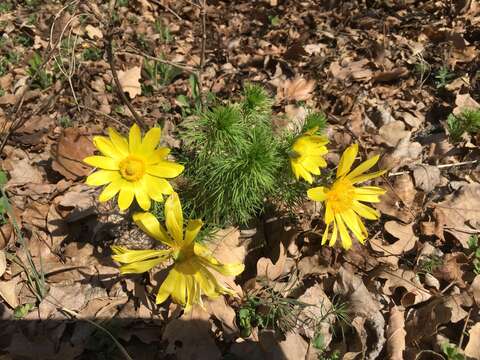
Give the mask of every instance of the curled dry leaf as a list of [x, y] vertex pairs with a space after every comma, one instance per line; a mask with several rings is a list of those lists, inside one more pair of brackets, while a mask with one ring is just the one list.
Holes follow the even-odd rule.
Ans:
[[406, 334], [405, 327], [404, 311], [400, 310], [397, 306], [393, 306], [390, 311], [390, 315], [386, 333], [387, 341], [387, 351], [389, 360], [403, 360], [403, 352], [406, 347], [405, 340]]
[[470, 328], [469, 333], [469, 341], [465, 349], [465, 355], [469, 358], [475, 359], [476, 360], [480, 360], [480, 322], [477, 322], [475, 325]]
[[18, 284], [20, 280], [21, 279], [17, 276], [8, 281], [4, 281], [0, 280], [0, 295], [11, 308], [16, 308], [19, 304], [18, 299], [18, 295], [16, 291], [17, 284]]
[[95, 40], [95, 38], [101, 39], [103, 38], [103, 34], [101, 30], [89, 24], [85, 28], [85, 30], [87, 34], [90, 39]]
[[189, 313], [183, 314], [180, 318], [171, 320], [166, 326], [162, 336], [162, 340], [168, 340], [168, 345], [166, 350], [167, 354], [174, 354], [178, 360], [189, 360], [193, 359], [204, 360], [212, 360], [221, 359], [221, 354], [214, 340], [209, 320], [210, 315], [199, 306], [195, 305]]
[[38, 184], [43, 182], [43, 178], [41, 173], [35, 166], [31, 165], [32, 161], [27, 158], [22, 159], [13, 161], [13, 165], [11, 170], [9, 170], [10, 180], [8, 181], [6, 186], [22, 186], [28, 184]]
[[389, 263], [397, 267], [400, 256], [409, 251], [414, 247], [418, 239], [414, 234], [413, 229], [413, 224], [403, 225], [395, 221], [388, 221], [385, 225], [385, 230], [399, 240], [391, 244], [386, 244], [377, 238], [370, 240], [371, 248], [385, 256], [377, 259], [380, 261]]
[[390, 122], [383, 125], [379, 130], [380, 140], [390, 146], [394, 147], [398, 144], [400, 140], [407, 136], [411, 133], [405, 129], [405, 125], [403, 121], [396, 121]]
[[440, 169], [435, 166], [421, 164], [414, 167], [413, 171], [413, 175], [415, 182], [416, 187], [428, 193], [433, 190], [436, 186], [440, 184], [441, 180], [441, 176]]
[[[480, 184], [469, 184], [463, 186], [456, 192], [447, 196], [444, 201], [434, 205], [435, 209], [434, 214], [437, 222], [437, 226], [443, 228], [443, 232], [447, 232], [454, 236], [462, 245], [464, 248], [468, 248], [468, 240], [471, 234], [478, 233], [480, 224]], [[443, 234], [439, 235], [443, 238]]]
[[480, 275], [477, 275], [472, 282], [470, 286], [469, 292], [471, 293], [478, 307], [479, 305], [480, 307]]
[[227, 304], [223, 296], [220, 296], [214, 299], [207, 298], [203, 300], [206, 311], [210, 314], [214, 316], [221, 322], [224, 336], [229, 337], [233, 336], [239, 332], [238, 328], [236, 324], [236, 314], [232, 307]]
[[380, 305], [376, 299], [369, 292], [360, 278], [342, 267], [339, 272], [337, 279], [334, 285], [334, 292], [345, 297], [349, 304], [349, 312], [353, 315], [365, 318], [365, 324], [375, 335], [375, 344], [366, 355], [364, 359], [376, 359], [382, 349], [385, 342], [384, 332], [385, 320], [380, 311]]
[[275, 332], [271, 330], [264, 330], [259, 332], [259, 345], [263, 351], [264, 359], [272, 360], [277, 359], [305, 359], [306, 353], [307, 355], [308, 346], [307, 342], [303, 339], [301, 335], [294, 331], [289, 332], [285, 335], [285, 339], [279, 339]]
[[366, 66], [371, 62], [367, 59], [364, 59], [357, 61], [350, 62], [350, 59], [344, 59], [340, 63], [336, 61], [331, 63], [329, 70], [335, 78], [341, 81], [351, 80], [358, 81], [368, 81], [372, 78], [373, 72]]
[[92, 142], [80, 128], [65, 128], [57, 144], [52, 147], [52, 155], [53, 157], [52, 168], [57, 171], [69, 180], [75, 180], [81, 177], [88, 175], [92, 169], [83, 163], [83, 159], [86, 157], [94, 154], [95, 148]]
[[455, 104], [456, 106], [453, 111], [454, 115], [460, 115], [463, 111], [467, 110], [478, 109], [480, 108], [480, 104], [472, 98], [470, 94], [469, 93], [463, 94], [458, 93], [455, 100]]
[[0, 278], [2, 277], [6, 270], [7, 263], [6, 262], [6, 256], [4, 250], [0, 250]]
[[406, 165], [408, 165], [418, 160], [422, 151], [422, 145], [417, 142], [410, 142], [411, 133], [408, 131], [408, 135], [401, 139], [400, 140], [393, 151], [382, 158], [379, 163], [379, 168], [391, 169], [400, 167]]
[[278, 278], [283, 272], [287, 258], [285, 248], [283, 244], [279, 243], [278, 245], [279, 249], [279, 253], [277, 259], [275, 263], [269, 258], [263, 257], [258, 260], [257, 265], [257, 276], [260, 277], [265, 278], [269, 280], [274, 280]]
[[462, 270], [462, 266], [470, 263], [470, 259], [462, 252], [458, 252], [456, 253], [449, 253], [444, 256], [441, 266], [436, 269], [432, 274], [438, 279], [444, 280], [448, 283], [452, 282], [462, 288], [467, 287], [463, 279], [464, 270]]
[[308, 100], [312, 97], [312, 93], [315, 88], [315, 80], [307, 80], [302, 77], [297, 77], [292, 80], [286, 80], [284, 84], [284, 96], [287, 100], [304, 101]]
[[411, 207], [414, 203], [416, 192], [412, 179], [409, 174], [404, 174], [395, 178], [392, 187], [387, 187], [387, 192], [381, 197], [382, 201], [376, 205], [376, 208], [384, 214], [397, 218], [405, 223], [409, 223], [414, 220], [415, 214]]
[[141, 94], [141, 85], [139, 81], [141, 76], [141, 67], [136, 66], [131, 68], [126, 71], [121, 71], [123, 70], [118, 71], [118, 79], [123, 89], [123, 91], [128, 93], [131, 99], [135, 98], [136, 96]]

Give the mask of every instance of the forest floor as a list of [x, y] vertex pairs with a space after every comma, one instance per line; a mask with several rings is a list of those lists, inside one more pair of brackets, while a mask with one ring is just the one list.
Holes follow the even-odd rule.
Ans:
[[[476, 0], [440, 1], [314, 1], [129, 0], [105, 1], [1, 0], [0, 5], [0, 135], [2, 160], [0, 212], [0, 359], [342, 359], [480, 359], [480, 121], [469, 131], [454, 137], [465, 110], [480, 109], [480, 5]], [[322, 209], [308, 200], [296, 209], [296, 220], [276, 214], [262, 214], [256, 230], [232, 227], [217, 232], [215, 256], [221, 260], [246, 262], [246, 272], [236, 279], [238, 297], [220, 297], [186, 313], [175, 303], [154, 304], [158, 278], [152, 274], [121, 276], [109, 250], [119, 231], [111, 232], [117, 221], [115, 204], [98, 205], [99, 190], [85, 185], [85, 178], [92, 170], [81, 161], [95, 151], [91, 139], [111, 126], [125, 134], [137, 116], [149, 126], [161, 125], [164, 143], [175, 150], [183, 146], [177, 130], [182, 121], [195, 119], [197, 108], [214, 99], [218, 102], [236, 100], [247, 82], [261, 84], [274, 99], [274, 123], [281, 128], [302, 120], [306, 107], [324, 112], [328, 118], [329, 164], [336, 165], [343, 150], [354, 142], [359, 144], [361, 158], [380, 153], [379, 167], [389, 170], [376, 184], [388, 190], [378, 205], [381, 220], [368, 222], [369, 238], [364, 246], [355, 242], [350, 250], [320, 245], [324, 224], [319, 218]], [[120, 96], [112, 72], [113, 67], [126, 96]], [[123, 235], [130, 240], [135, 234], [128, 228]], [[112, 45], [112, 58], [106, 50]]]

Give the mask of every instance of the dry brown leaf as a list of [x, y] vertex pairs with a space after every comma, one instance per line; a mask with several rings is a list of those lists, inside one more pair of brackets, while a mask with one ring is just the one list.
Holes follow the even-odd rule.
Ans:
[[476, 360], [480, 360], [480, 322], [477, 322], [475, 325], [470, 328], [469, 333], [469, 341], [465, 349], [465, 355], [470, 358], [472, 358]]
[[363, 283], [362, 279], [342, 267], [339, 271], [334, 287], [334, 293], [344, 296], [349, 303], [348, 312], [356, 316], [360, 316], [366, 319], [366, 324], [375, 336], [375, 345], [370, 349], [368, 354], [366, 354], [365, 359], [376, 359], [382, 349], [385, 342], [384, 332], [385, 320], [380, 311], [381, 306], [377, 300], [372, 296]]
[[85, 30], [87, 34], [90, 39], [95, 40], [95, 38], [101, 39], [103, 38], [103, 34], [101, 30], [100, 29], [89, 24], [85, 27]]
[[416, 187], [422, 190], [427, 193], [431, 191], [438, 185], [441, 183], [441, 175], [439, 167], [423, 164], [421, 164], [414, 167], [413, 172], [413, 179], [414, 177]]
[[396, 120], [383, 125], [379, 130], [379, 134], [381, 141], [394, 148], [398, 144], [400, 140], [407, 136], [411, 133], [405, 129], [405, 125], [403, 121]]
[[228, 338], [233, 336], [239, 332], [238, 328], [236, 324], [236, 314], [232, 307], [227, 304], [224, 297], [221, 296], [214, 299], [207, 298], [203, 300], [205, 309], [208, 313], [214, 316], [221, 322], [223, 331], [223, 335]]
[[284, 96], [287, 100], [306, 101], [312, 97], [312, 93], [316, 85], [314, 80], [307, 80], [302, 77], [297, 77], [292, 80], [286, 80], [283, 86], [284, 88]]
[[2, 277], [6, 270], [7, 263], [6, 262], [6, 256], [4, 250], [0, 250], [0, 278]]
[[376, 238], [371, 240], [370, 242], [372, 249], [383, 254], [384, 257], [377, 258], [380, 261], [389, 263], [397, 267], [400, 256], [409, 251], [414, 247], [418, 239], [414, 234], [413, 229], [413, 224], [403, 225], [395, 221], [388, 221], [385, 225], [385, 230], [399, 240], [393, 243], [394, 244], [383, 243], [381, 239]]
[[478, 307], [479, 305], [480, 307], [480, 275], [477, 275], [472, 282], [470, 286], [469, 291], [472, 295]]
[[397, 218], [405, 223], [409, 223], [414, 220], [415, 215], [411, 207], [414, 203], [416, 192], [412, 179], [407, 173], [396, 177], [393, 184], [393, 188], [387, 187], [387, 191], [381, 198], [381, 203], [376, 204], [376, 208], [384, 214]]
[[10, 179], [5, 186], [21, 186], [34, 183], [34, 184], [43, 183], [43, 178], [41, 172], [35, 167], [31, 165], [31, 160], [24, 158], [19, 160], [15, 160], [13, 168], [9, 171]]
[[372, 78], [373, 74], [372, 70], [371, 70], [366, 67], [370, 62], [368, 59], [364, 59], [357, 61], [350, 62], [349, 59], [345, 59], [340, 63], [336, 61], [331, 63], [329, 69], [333, 77], [341, 81], [351, 80], [358, 81], [368, 81]]
[[391, 81], [406, 77], [409, 73], [408, 69], [404, 67], [400, 67], [389, 71], [384, 71], [376, 72], [373, 77], [373, 81], [376, 82], [391, 82]]
[[18, 284], [20, 280], [21, 279], [17, 276], [8, 281], [4, 281], [0, 280], [0, 295], [11, 308], [16, 308], [19, 304], [18, 299], [18, 295], [16, 291], [17, 284]]
[[379, 168], [390, 169], [397, 168], [402, 166], [411, 164], [418, 160], [422, 152], [422, 145], [417, 142], [410, 142], [411, 133], [409, 131], [408, 135], [400, 140], [393, 151], [382, 158], [379, 163]]
[[88, 136], [84, 135], [84, 131], [78, 128], [65, 128], [57, 144], [52, 149], [53, 162], [52, 163], [52, 168], [57, 171], [69, 180], [76, 180], [80, 177], [88, 175], [92, 168], [83, 163], [83, 159], [86, 157], [94, 154], [95, 148]]
[[214, 340], [209, 320], [210, 315], [199, 306], [195, 305], [189, 313], [186, 313], [179, 318], [171, 320], [166, 326], [161, 339], [169, 342], [166, 350], [167, 354], [174, 354], [178, 360], [189, 360], [193, 359], [204, 360], [212, 360], [221, 359], [221, 354]]
[[477, 233], [480, 229], [480, 184], [469, 184], [463, 186], [456, 192], [447, 196], [444, 201], [434, 205], [435, 209], [434, 214], [438, 225], [443, 231], [451, 234], [461, 243], [464, 248], [468, 248], [468, 239], [471, 234]]
[[135, 98], [136, 96], [141, 94], [141, 85], [139, 81], [141, 77], [141, 66], [136, 66], [131, 68], [126, 71], [121, 71], [123, 70], [118, 71], [118, 79], [123, 89], [123, 91], [128, 93], [131, 99]]
[[404, 311], [399, 309], [397, 306], [393, 306], [390, 311], [389, 320], [386, 333], [387, 341], [387, 351], [389, 360], [403, 360], [403, 352], [406, 348], [405, 339], [406, 335], [405, 326]]
[[467, 287], [463, 279], [464, 271], [461, 266], [468, 264], [470, 261], [466, 255], [460, 251], [456, 253], [449, 253], [444, 256], [441, 266], [435, 269], [433, 275], [438, 279], [444, 280], [448, 283], [452, 282], [462, 288]]
[[477, 101], [473, 99], [469, 93], [462, 94], [458, 93], [455, 100], [455, 104], [456, 106], [453, 111], [454, 115], [459, 115], [465, 110], [479, 109], [480, 105]]
[[263, 355], [265, 360], [286, 359], [305, 359], [306, 353], [307, 355], [308, 346], [307, 342], [296, 331], [292, 331], [285, 334], [285, 339], [279, 339], [273, 330], [263, 330], [259, 332], [259, 344], [263, 351]]
[[85, 297], [86, 289], [91, 285], [83, 285], [79, 283], [74, 283], [76, 284], [63, 286], [59, 285], [51, 285], [47, 295], [39, 305], [40, 319], [65, 319], [64, 315], [57, 311], [59, 306], [74, 311], [80, 310], [86, 304], [86, 295]]
[[258, 260], [257, 265], [257, 276], [265, 278], [269, 280], [274, 280], [278, 278], [283, 272], [285, 266], [286, 260], [286, 253], [284, 245], [281, 242], [279, 245], [279, 254], [276, 262], [274, 264], [271, 259], [263, 257]]
[[96, 193], [94, 189], [84, 184], [78, 184], [69, 188], [69, 190], [63, 196], [55, 198], [55, 203], [63, 210], [69, 210], [71, 211], [65, 219], [68, 222], [74, 222], [94, 214], [96, 210]]
[[430, 292], [424, 289], [418, 278], [417, 273], [410, 270], [397, 269], [395, 270], [381, 270], [375, 274], [375, 277], [386, 279], [386, 281], [382, 289], [386, 295], [391, 296], [400, 290], [402, 291], [403, 295], [401, 299], [401, 305], [405, 306], [409, 306], [423, 302], [428, 300], [431, 296]]

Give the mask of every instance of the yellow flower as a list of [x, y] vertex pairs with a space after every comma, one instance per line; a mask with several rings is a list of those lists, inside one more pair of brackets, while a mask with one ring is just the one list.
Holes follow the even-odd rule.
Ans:
[[328, 139], [323, 136], [314, 135], [317, 129], [318, 128], [313, 128], [305, 133], [305, 134], [297, 138], [292, 147], [292, 153], [290, 156], [291, 167], [296, 179], [302, 178], [311, 184], [313, 180], [312, 174], [316, 175], [320, 175], [320, 169], [327, 166], [326, 162], [323, 157], [328, 151], [325, 145], [328, 143]]
[[132, 204], [134, 197], [143, 210], [148, 210], [151, 205], [151, 199], [158, 201], [163, 201], [163, 194], [173, 194], [173, 188], [165, 178], [173, 178], [179, 175], [184, 169], [183, 165], [165, 160], [171, 150], [165, 147], [157, 147], [160, 141], [161, 133], [161, 128], [153, 128], [148, 131], [142, 140], [141, 131], [137, 125], [133, 125], [130, 130], [128, 140], [112, 128], [108, 129], [110, 137], [95, 136], [93, 140], [94, 144], [103, 156], [91, 156], [84, 159], [85, 163], [100, 169], [86, 178], [86, 184], [93, 186], [99, 186], [108, 184], [103, 190], [99, 197], [100, 202], [108, 201], [118, 193], [118, 204], [121, 211], [125, 210]]
[[186, 227], [185, 234], [183, 234], [183, 214], [178, 194], [172, 193], [165, 202], [166, 231], [152, 213], [136, 213], [133, 217], [136, 224], [151, 237], [163, 243], [168, 248], [163, 250], [130, 250], [120, 247], [113, 247], [113, 259], [122, 264], [120, 268], [121, 273], [142, 273], [169, 259], [173, 260], [174, 264], [165, 280], [160, 287], [156, 299], [157, 304], [163, 303], [170, 295], [174, 302], [178, 303], [185, 307], [187, 312], [194, 304], [202, 305], [201, 294], [214, 298], [222, 294], [235, 294], [232, 290], [220, 285], [215, 276], [210, 269], [224, 275], [233, 276], [240, 274], [244, 269], [244, 264], [223, 264], [213, 257], [204, 246], [194, 241], [202, 225], [202, 220], [189, 220]]
[[337, 239], [339, 231], [343, 248], [348, 249], [353, 245], [347, 227], [362, 245], [368, 235], [366, 228], [362, 222], [361, 217], [371, 220], [375, 220], [379, 218], [379, 213], [374, 209], [362, 203], [365, 202], [375, 203], [380, 201], [379, 196], [385, 193], [384, 189], [378, 187], [372, 186], [355, 187], [354, 185], [382, 175], [386, 170], [377, 171], [372, 173], [364, 174], [378, 162], [379, 156], [375, 156], [365, 161], [358, 166], [354, 170], [350, 171], [353, 163], [358, 152], [358, 145], [354, 144], [347, 148], [341, 157], [336, 176], [336, 180], [330, 188], [322, 187], [317, 187], [309, 189], [307, 193], [309, 198], [313, 200], [325, 202], [325, 218], [326, 228], [322, 240], [322, 244], [325, 244], [329, 236], [330, 225], [333, 223], [333, 230], [330, 238], [329, 245], [333, 246]]

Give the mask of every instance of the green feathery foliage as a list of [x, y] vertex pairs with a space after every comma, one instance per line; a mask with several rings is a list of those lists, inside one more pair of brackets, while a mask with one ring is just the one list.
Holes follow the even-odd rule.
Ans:
[[194, 121], [184, 122], [181, 136], [184, 142], [184, 161], [187, 165], [185, 173], [186, 184], [182, 190], [185, 209], [192, 217], [202, 218], [205, 222], [222, 226], [229, 224], [246, 224], [262, 212], [268, 199], [283, 203], [288, 207], [296, 205], [305, 198], [306, 184], [295, 181], [290, 166], [288, 153], [296, 137], [306, 129], [316, 128], [319, 133], [326, 127], [326, 117], [320, 113], [312, 113], [308, 115], [303, 128], [277, 135], [273, 131], [271, 118], [273, 101], [262, 87], [250, 84], [245, 86], [243, 97], [239, 102], [217, 106], [203, 112]]
[[450, 114], [447, 120], [447, 128], [452, 140], [456, 142], [460, 141], [462, 137], [465, 132], [472, 134], [480, 133], [480, 110], [465, 110], [458, 116]]

